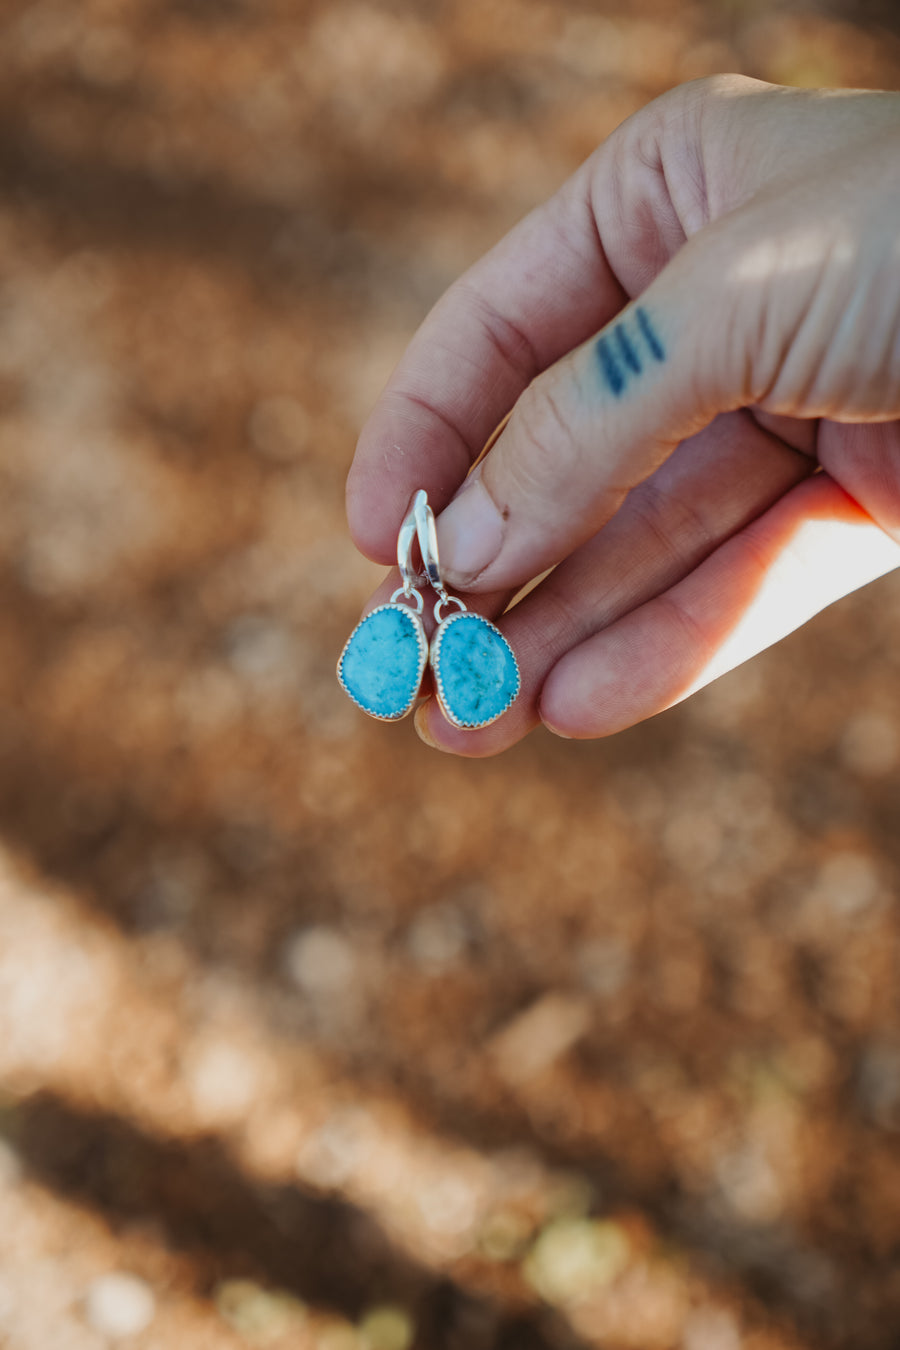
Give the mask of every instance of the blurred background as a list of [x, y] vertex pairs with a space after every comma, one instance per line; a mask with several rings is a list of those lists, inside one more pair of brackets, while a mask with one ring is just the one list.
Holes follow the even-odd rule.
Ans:
[[370, 723], [338, 691], [334, 662], [378, 573], [355, 554], [344, 530], [342, 488], [358, 428], [414, 327], [449, 282], [531, 206], [548, 195], [623, 117], [675, 82], [725, 69], [790, 83], [898, 87], [900, 26], [896, 4], [633, 0], [629, 8], [574, 0], [4, 0], [0, 51], [0, 1345], [17, 1350], [102, 1350], [106, 1345], [201, 1350], [895, 1350], [900, 1333], [900, 917], [897, 910], [900, 578], [887, 578], [683, 706], [608, 742], [576, 745], [539, 734], [494, 762], [459, 762], [424, 749], [411, 727]]

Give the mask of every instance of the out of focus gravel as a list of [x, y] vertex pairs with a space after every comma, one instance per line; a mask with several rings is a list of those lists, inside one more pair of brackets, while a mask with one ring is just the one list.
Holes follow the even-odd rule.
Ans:
[[626, 11], [569, 0], [454, 0], [336, 3], [332, 0], [8, 0], [0, 24], [0, 1344], [15, 1350], [234, 1350], [816, 1350], [890, 1350], [900, 1328], [900, 1069], [898, 867], [900, 582], [890, 577], [686, 705], [605, 744], [569, 745], [539, 735], [494, 763], [461, 763], [425, 751], [410, 728], [370, 725], [337, 691], [333, 662], [376, 576], [344, 535], [341, 489], [357, 428], [422, 313], [456, 274], [572, 169], [621, 119], [671, 83], [725, 68], [794, 83], [896, 86], [900, 49], [891, 9], [637, 0]]

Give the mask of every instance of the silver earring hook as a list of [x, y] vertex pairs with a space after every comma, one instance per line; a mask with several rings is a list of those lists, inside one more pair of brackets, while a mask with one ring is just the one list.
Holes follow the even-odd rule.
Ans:
[[[397, 560], [402, 582], [402, 590], [405, 596], [411, 599], [418, 585], [419, 575], [413, 566], [412, 557], [412, 546], [419, 532], [419, 518], [413, 505], [404, 519], [398, 532], [397, 547]], [[416, 493], [416, 500], [424, 493]]]
[[447, 599], [447, 593], [440, 571], [436, 526], [434, 512], [428, 503], [427, 492], [420, 490], [414, 495], [413, 510], [419, 544], [426, 576], [430, 585], [443, 599]]
[[442, 620], [444, 607], [449, 604], [454, 604], [460, 612], [467, 612], [467, 607], [463, 601], [455, 596], [450, 595], [443, 580], [440, 570], [435, 518], [433, 510], [428, 503], [427, 494], [424, 490], [419, 490], [414, 497], [413, 512], [415, 518], [418, 538], [427, 580], [439, 598], [434, 607], [434, 618], [439, 625]]

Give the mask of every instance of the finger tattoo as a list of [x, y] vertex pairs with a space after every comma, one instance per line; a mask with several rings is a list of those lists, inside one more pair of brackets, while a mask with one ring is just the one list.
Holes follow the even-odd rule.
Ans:
[[637, 378], [643, 373], [648, 354], [652, 361], [663, 363], [666, 358], [665, 348], [649, 316], [643, 307], [638, 306], [633, 312], [634, 324], [630, 332], [627, 318], [620, 319], [611, 330], [600, 335], [596, 341], [596, 354], [601, 376], [607, 388], [618, 399], [624, 392], [630, 379]]

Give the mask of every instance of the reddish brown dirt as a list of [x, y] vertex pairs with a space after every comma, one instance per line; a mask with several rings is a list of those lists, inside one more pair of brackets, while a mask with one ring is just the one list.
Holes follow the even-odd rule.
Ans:
[[900, 66], [894, 7], [795, 11], [786, 5], [636, 0], [626, 11], [572, 0], [348, 0], [6, 0], [0, 45], [0, 1214], [0, 1342], [14, 1350], [268, 1346], [301, 1350], [890, 1350], [900, 1339], [900, 1060], [898, 861], [900, 582], [890, 577], [679, 709], [602, 744], [573, 744], [538, 735], [497, 761], [467, 764], [428, 752], [411, 729], [370, 724], [337, 691], [333, 661], [376, 577], [345, 537], [341, 491], [357, 427], [425, 308], [469, 261], [550, 190], [629, 112], [676, 81], [724, 68], [796, 83], [895, 86]]

